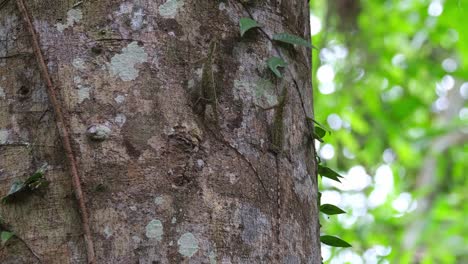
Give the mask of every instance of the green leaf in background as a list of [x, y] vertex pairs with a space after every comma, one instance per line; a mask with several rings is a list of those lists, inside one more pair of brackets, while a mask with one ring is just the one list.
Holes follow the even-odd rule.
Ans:
[[343, 240], [339, 238], [334, 236], [325, 235], [320, 237], [320, 241], [325, 244], [334, 247], [352, 247], [350, 244]]
[[14, 233], [7, 231], [2, 231], [0, 234], [1, 245], [4, 246], [5, 246], [5, 245], [14, 235]]
[[[313, 35], [313, 44], [323, 49], [323, 54], [313, 53], [313, 71], [315, 119], [327, 122], [333, 127], [333, 135], [324, 137], [325, 142], [333, 147], [334, 156], [323, 164], [338, 172], [350, 172], [347, 180], [341, 188], [322, 182], [321, 190], [324, 194], [338, 196], [347, 203], [346, 212], [359, 211], [366, 212], [348, 221], [321, 213], [325, 233], [341, 237], [354, 246], [345, 250], [360, 257], [363, 263], [373, 262], [442, 264], [468, 263], [467, 238], [468, 192], [468, 143], [465, 131], [468, 123], [468, 30], [467, 1], [410, 1], [403, 7], [399, 1], [348, 1], [359, 10], [353, 17], [356, 26], [347, 27], [352, 23], [336, 6], [335, 1], [319, 0], [311, 2], [311, 20], [319, 32]], [[323, 259], [324, 263], [345, 263], [342, 248], [334, 248]], [[368, 251], [385, 247], [385, 253], [376, 260], [369, 258]], [[409, 201], [409, 208], [395, 209], [395, 200]], [[365, 188], [358, 187], [353, 181], [370, 177]], [[425, 204], [425, 210], [411, 210], [420, 204]], [[350, 202], [348, 197], [360, 197], [360, 202]], [[287, 31], [300, 36], [305, 36], [294, 31]]]
[[325, 204], [320, 206], [320, 211], [325, 214], [330, 215], [342, 214], [346, 213], [345, 211], [336, 206], [329, 204]]
[[326, 177], [336, 181], [341, 182], [339, 179], [344, 177], [342, 176], [333, 170], [327, 167], [320, 165], [318, 165], [318, 172], [322, 177]]
[[274, 40], [285, 43], [294, 45], [298, 45], [310, 48], [315, 48], [310, 42], [298, 36], [286, 33], [281, 33], [273, 35], [273, 40]]
[[278, 71], [278, 67], [283, 67], [287, 66], [287, 64], [282, 58], [276, 57], [272, 57], [267, 60], [267, 64], [270, 69], [277, 77], [282, 78], [282, 76], [279, 70]]
[[239, 22], [240, 26], [241, 37], [249, 30], [253, 28], [260, 27], [260, 26], [255, 20], [248, 18], [241, 18]]

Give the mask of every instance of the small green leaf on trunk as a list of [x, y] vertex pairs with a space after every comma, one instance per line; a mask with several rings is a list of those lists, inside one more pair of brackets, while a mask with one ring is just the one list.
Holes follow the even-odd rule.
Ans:
[[47, 167], [47, 164], [45, 164], [40, 168], [23, 182], [21, 181], [15, 181], [10, 188], [9, 193], [8, 191], [7, 195], [2, 198], [2, 202], [5, 203], [12, 201], [19, 193], [30, 192], [35, 190], [39, 188], [40, 187], [46, 186], [48, 185], [48, 181], [44, 178], [44, 174]]
[[14, 236], [14, 233], [7, 231], [2, 231], [0, 234], [1, 245], [4, 246], [5, 246], [5, 245], [9, 240], [10, 239]]
[[241, 37], [249, 30], [253, 28], [260, 27], [260, 26], [255, 20], [248, 18], [241, 18], [239, 22], [240, 26], [240, 29]]

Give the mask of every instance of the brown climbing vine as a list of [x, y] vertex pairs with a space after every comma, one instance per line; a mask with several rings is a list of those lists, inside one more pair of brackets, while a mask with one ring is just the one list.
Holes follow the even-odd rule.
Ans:
[[40, 72], [46, 84], [48, 96], [54, 109], [57, 126], [67, 158], [69, 162], [70, 169], [72, 176], [72, 180], [74, 192], [78, 201], [80, 212], [88, 262], [90, 264], [95, 264], [95, 256], [93, 243], [89, 223], [89, 219], [81, 184], [81, 182], [76, 161], [71, 145], [71, 139], [64, 114], [59, 100], [57, 97], [54, 86], [47, 67], [40, 47], [39, 38], [34, 28], [28, 9], [23, 0], [16, 0], [16, 4], [31, 36], [32, 48], [37, 61]]

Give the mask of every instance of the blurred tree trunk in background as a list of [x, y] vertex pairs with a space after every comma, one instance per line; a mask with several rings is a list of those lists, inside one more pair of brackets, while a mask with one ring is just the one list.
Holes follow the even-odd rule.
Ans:
[[[428, 151], [425, 153], [423, 161], [416, 179], [415, 190], [422, 190], [422, 194], [418, 201], [417, 207], [413, 213], [415, 215], [412, 221], [408, 224], [404, 230], [404, 236], [402, 240], [402, 259], [416, 263], [420, 263], [425, 256], [427, 249], [424, 243], [425, 229], [432, 219], [430, 215], [435, 202], [439, 199], [443, 190], [449, 188], [452, 183], [445, 175], [451, 175], [451, 168], [450, 164], [445, 171], [437, 170], [440, 165], [440, 157], [445, 155], [449, 156], [448, 150], [458, 145], [464, 145], [468, 140], [468, 134], [462, 130], [448, 132], [436, 137], [432, 140]], [[449, 126], [451, 121], [457, 118], [459, 112], [463, 107], [465, 99], [459, 95], [459, 89], [451, 89], [447, 92], [447, 96], [449, 103], [447, 109], [436, 116], [436, 120], [442, 127]], [[458, 88], [464, 83], [459, 81], [454, 86]], [[437, 173], [442, 173], [442, 177], [438, 177]]]
[[[279, 49], [290, 64], [282, 79], [275, 78], [265, 66], [265, 61], [277, 53], [270, 42], [259, 30], [250, 30], [243, 39], [239, 35], [238, 20], [251, 14], [260, 23], [267, 34], [287, 32], [309, 38], [309, 8], [305, 0], [283, 1], [260, 1], [244, 6], [239, 1], [147, 0], [121, 2], [111, 1], [26, 1], [37, 36], [35, 40], [14, 0], [0, 3], [0, 195], [6, 195], [14, 181], [24, 180], [44, 164], [48, 164], [45, 175], [50, 185], [1, 205], [2, 229], [16, 233], [0, 251], [0, 263], [222, 263], [321, 263], [320, 252], [316, 177], [314, 173], [314, 154], [311, 148], [305, 114], [312, 116], [310, 80], [310, 52], [302, 48]], [[202, 70], [212, 39], [218, 39], [212, 65], [217, 92], [217, 103], [198, 113], [192, 109], [199, 103]], [[271, 129], [275, 110], [265, 111], [256, 106], [268, 107], [277, 103], [282, 88], [287, 88], [289, 97], [284, 114], [284, 151], [278, 155], [269, 151]], [[71, 179], [73, 159], [81, 180], [91, 240], [85, 243], [83, 223]], [[52, 103], [42, 70], [47, 69], [58, 97], [58, 106]], [[37, 39], [47, 66], [42, 68], [33, 47]], [[64, 125], [57, 124], [57, 106], [63, 111]], [[66, 137], [71, 141], [72, 156], [67, 155]], [[92, 243], [95, 253], [95, 260], [86, 249]], [[62, 127], [71, 133], [63, 134]]]

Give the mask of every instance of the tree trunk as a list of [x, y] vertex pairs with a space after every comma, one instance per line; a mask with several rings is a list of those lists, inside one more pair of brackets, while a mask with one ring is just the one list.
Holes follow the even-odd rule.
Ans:
[[[193, 0], [121, 1], [8, 0], [0, 2], [0, 195], [6, 196], [15, 181], [25, 179], [46, 163], [45, 177], [50, 185], [25, 191], [1, 205], [2, 229], [15, 234], [0, 251], [0, 263], [321, 263], [320, 252], [315, 159], [307, 116], [312, 117], [310, 72], [310, 51], [305, 48], [280, 45], [268, 39], [275, 33], [287, 32], [309, 39], [309, 8], [306, 0], [235, 1]], [[283, 70], [283, 78], [276, 78], [265, 64], [270, 56], [281, 56], [289, 63]], [[251, 30], [241, 37], [239, 31], [239, 18], [251, 16], [263, 27]], [[287, 98], [283, 109], [271, 107], [281, 101], [284, 88]], [[214, 83], [215, 90], [205, 90]], [[212, 50], [212, 60], [206, 59]]]

